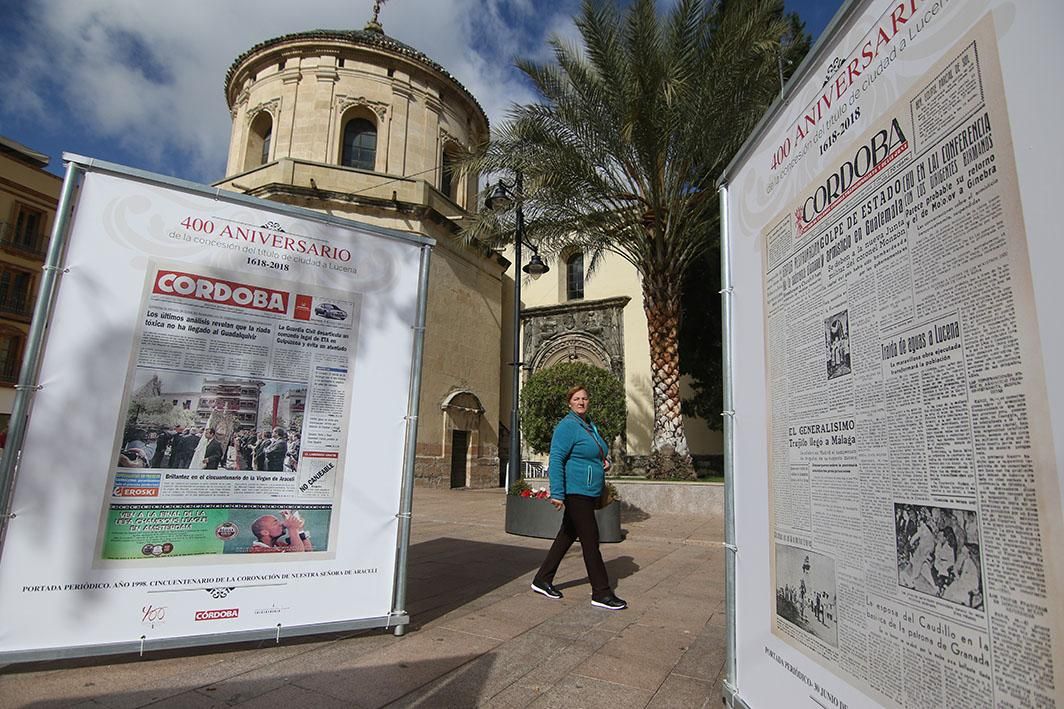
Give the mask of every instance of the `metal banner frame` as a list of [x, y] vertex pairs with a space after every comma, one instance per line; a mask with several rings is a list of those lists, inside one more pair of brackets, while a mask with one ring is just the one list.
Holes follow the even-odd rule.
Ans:
[[733, 395], [734, 378], [733, 339], [733, 315], [735, 291], [732, 281], [731, 252], [732, 247], [729, 214], [729, 178], [746, 159], [781, 111], [790, 103], [792, 91], [818, 70], [822, 50], [835, 42], [840, 31], [858, 10], [862, 0], [846, 0], [831, 20], [788, 81], [782, 86], [780, 95], [769, 107], [719, 178], [721, 273], [723, 416], [724, 472], [725, 480], [725, 576], [726, 646], [724, 676], [722, 683], [723, 700], [727, 707], [749, 709], [749, 705], [743, 700], [737, 682], [736, 573], [740, 550], [736, 543], [735, 518], [735, 477], [734, 450], [736, 410]]
[[405, 609], [418, 417], [431, 252], [436, 240], [429, 237], [351, 221], [302, 208], [269, 201], [71, 153], [63, 153], [66, 172], [29, 331], [8, 431], [7, 444], [0, 459], [0, 554], [2, 558], [9, 524], [16, 514], [11, 513], [24, 442], [36, 392], [42, 390], [39, 375], [60, 277], [65, 272], [64, 261], [80, 180], [86, 173], [95, 172], [126, 178], [232, 204], [341, 227], [355, 227], [372, 235], [421, 246], [415, 323], [412, 328], [412, 352], [399, 509], [395, 516], [398, 520], [391, 611], [384, 616], [248, 630], [90, 645], [48, 648], [0, 653], [0, 661], [13, 663], [126, 653], [232, 643], [287, 638], [305, 635], [377, 628], [393, 628], [396, 636], [403, 635], [411, 619]]

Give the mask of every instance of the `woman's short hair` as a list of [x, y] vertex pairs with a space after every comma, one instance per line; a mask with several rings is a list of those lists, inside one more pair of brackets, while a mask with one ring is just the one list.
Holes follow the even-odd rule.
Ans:
[[580, 391], [585, 391], [590, 397], [590, 393], [585, 385], [581, 384], [577, 384], [569, 388], [566, 395], [566, 402], [570, 402], [574, 395]]

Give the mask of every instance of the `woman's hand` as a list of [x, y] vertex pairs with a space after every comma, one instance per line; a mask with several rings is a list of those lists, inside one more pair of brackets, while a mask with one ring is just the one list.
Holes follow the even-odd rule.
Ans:
[[609, 459], [604, 459], [603, 462], [603, 466], [604, 472], [608, 472], [609, 471], [611, 467], [611, 463]]
[[561, 510], [564, 506], [564, 501], [552, 498], [548, 501], [558, 510]]

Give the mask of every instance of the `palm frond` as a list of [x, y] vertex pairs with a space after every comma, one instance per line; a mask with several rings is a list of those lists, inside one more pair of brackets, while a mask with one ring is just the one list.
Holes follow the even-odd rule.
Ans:
[[[596, 260], [603, 253], [613, 253], [630, 262], [645, 279], [679, 281], [690, 266], [716, 241], [717, 211], [714, 181], [778, 91], [778, 57], [786, 40], [802, 33], [800, 23], [783, 13], [782, 0], [680, 0], [663, 19], [654, 0], [635, 0], [622, 11], [610, 0], [585, 0], [576, 21], [583, 47], [551, 39], [552, 61], [543, 63], [521, 60], [516, 63], [541, 96], [537, 103], [512, 106], [505, 123], [462, 166], [476, 172], [522, 173], [524, 181], [523, 205], [530, 237], [547, 257], [578, 245]], [[463, 229], [467, 238], [498, 244], [512, 239], [512, 215], [475, 214]]]

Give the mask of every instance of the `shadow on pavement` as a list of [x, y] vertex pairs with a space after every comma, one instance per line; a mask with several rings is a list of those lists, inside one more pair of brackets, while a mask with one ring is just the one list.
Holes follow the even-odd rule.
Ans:
[[411, 628], [415, 629], [453, 610], [479, 598], [537, 569], [545, 554], [545, 550], [512, 545], [489, 543], [443, 537], [411, 545], [408, 578], [407, 609], [411, 619]]
[[[198, 685], [194, 677], [187, 677], [188, 685], [147, 687], [117, 692], [87, 690], [84, 694], [55, 699], [30, 701], [19, 705], [28, 709], [51, 709], [93, 702], [93, 706], [115, 706], [132, 707], [157, 706], [173, 707], [284, 706], [298, 700], [299, 706], [320, 708], [403, 706], [428, 700], [430, 706], [473, 706], [477, 704], [494, 660], [493, 655], [445, 654], [421, 661], [408, 661], [376, 662], [357, 658], [346, 660], [358, 665], [329, 670], [299, 672], [286, 670], [284, 661], [276, 663], [274, 672], [260, 672]], [[434, 704], [434, 698], [445, 698], [446, 704]], [[328, 658], [343, 664], [343, 657]], [[446, 674], [448, 682], [436, 681]]]
[[622, 523], [631, 523], [642, 522], [650, 519], [651, 515], [647, 512], [629, 503], [621, 501], [621, 519]]
[[[640, 567], [631, 556], [622, 556], [606, 561], [605, 564], [610, 581], [615, 587], [620, 579], [629, 577], [638, 571]], [[556, 583], [555, 586], [560, 589], [565, 589], [591, 583], [586, 575], [579, 579]]]
[[[537, 568], [545, 552], [534, 548], [477, 542], [452, 538], [439, 538], [411, 545], [409, 551], [407, 607], [411, 620], [411, 631], [524, 575], [529, 574]], [[143, 656], [133, 653], [37, 661], [0, 666], [0, 676], [42, 671], [123, 664], [184, 657], [193, 657], [277, 646], [272, 639], [151, 651]], [[391, 632], [383, 628], [285, 637], [281, 644], [287, 646], [324, 642], [374, 634]]]
[[[215, 655], [223, 656], [232, 652], [276, 647], [278, 643], [271, 639], [257, 640], [154, 650], [147, 651], [143, 656], [137, 653], [122, 653], [33, 661], [0, 665], [0, 676], [68, 669], [142, 663], [158, 660]], [[378, 629], [358, 630], [291, 636], [286, 636], [280, 644], [286, 646], [295, 646], [348, 639], [378, 632]], [[0, 701], [0, 708], [5, 706]]]

